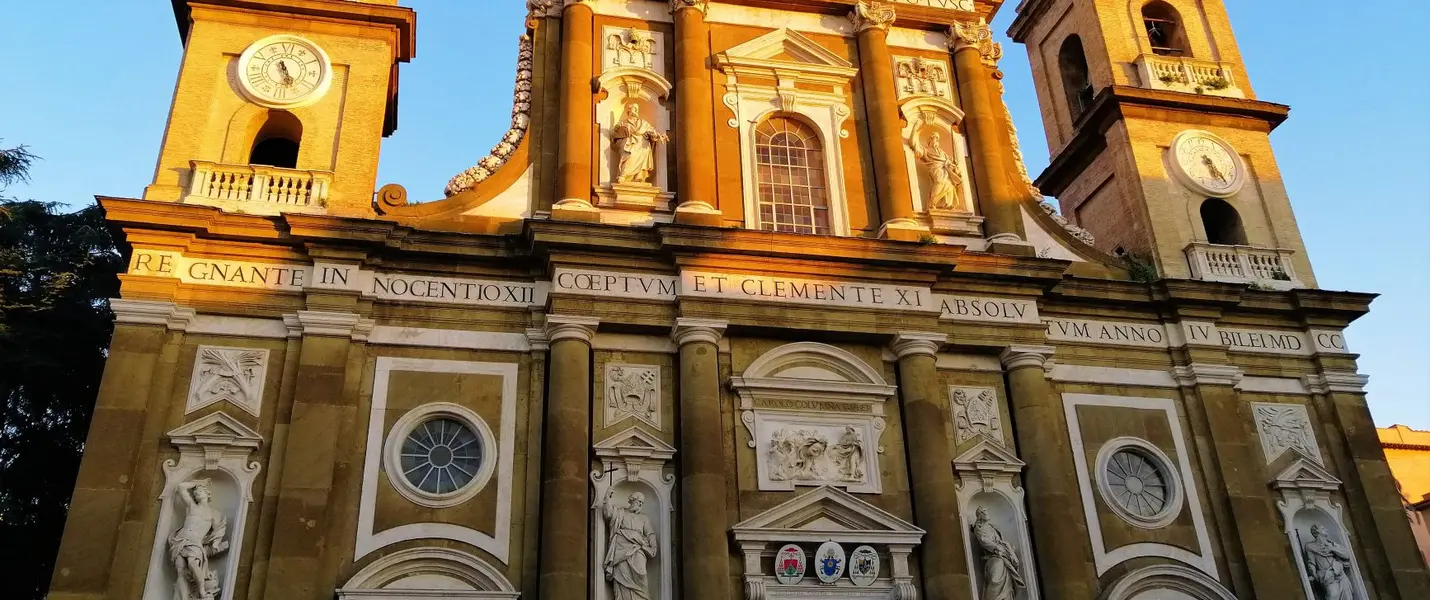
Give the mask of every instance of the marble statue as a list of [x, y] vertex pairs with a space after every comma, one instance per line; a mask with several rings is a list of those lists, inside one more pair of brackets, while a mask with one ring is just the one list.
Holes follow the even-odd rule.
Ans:
[[1355, 600], [1351, 578], [1350, 556], [1348, 550], [1329, 539], [1326, 529], [1321, 524], [1312, 524], [1311, 529], [1312, 540], [1305, 542], [1302, 547], [1302, 553], [1307, 573], [1310, 577], [1315, 600]]
[[228, 550], [229, 542], [224, 539], [227, 534], [227, 522], [223, 514], [211, 505], [213, 493], [208, 479], [182, 482], [174, 492], [182, 501], [186, 511], [183, 524], [168, 539], [169, 556], [177, 572], [175, 583], [174, 600], [217, 600], [220, 595], [218, 574], [212, 563], [212, 557]]
[[811, 429], [799, 429], [788, 428], [777, 431], [772, 437], [770, 456], [773, 469], [769, 479], [775, 481], [808, 480], [824, 480], [828, 478], [825, 465], [825, 456], [829, 446], [828, 440], [819, 432]]
[[1021, 569], [1020, 561], [1012, 547], [1004, 540], [1000, 531], [990, 522], [987, 509], [980, 506], [976, 511], [976, 520], [972, 528], [972, 535], [982, 552], [984, 587], [980, 600], [1014, 600], [1017, 590], [1026, 586]]
[[624, 117], [616, 123], [612, 136], [616, 147], [620, 153], [617, 179], [617, 183], [648, 183], [655, 168], [654, 144], [668, 142], [668, 137], [664, 134], [656, 131], [653, 125], [642, 117], [640, 105], [636, 103], [626, 104]]
[[607, 496], [603, 509], [609, 537], [607, 550], [603, 565], [606, 579], [612, 584], [614, 600], [650, 600], [647, 570], [647, 561], [657, 554], [657, 535], [643, 511], [644, 495], [639, 492], [631, 494], [625, 507], [616, 506], [612, 500], [615, 493], [613, 488]]
[[910, 142], [915, 155], [929, 175], [932, 184], [928, 194], [928, 207], [941, 210], [949, 210], [958, 205], [963, 179], [956, 159], [943, 150], [940, 132], [935, 132], [929, 135], [927, 147], [920, 143], [916, 134]]

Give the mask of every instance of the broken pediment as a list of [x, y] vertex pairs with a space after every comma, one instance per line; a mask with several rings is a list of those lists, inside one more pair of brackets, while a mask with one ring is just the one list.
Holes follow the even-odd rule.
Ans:
[[787, 543], [796, 542], [820, 542], [832, 539], [847, 543], [877, 543], [911, 545], [918, 544], [925, 531], [840, 489], [830, 486], [825, 486], [810, 491], [735, 525], [732, 529], [737, 542], [762, 541]]

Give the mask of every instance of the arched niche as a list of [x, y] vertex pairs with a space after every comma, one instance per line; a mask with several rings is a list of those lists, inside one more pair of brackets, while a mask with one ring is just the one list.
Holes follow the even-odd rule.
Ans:
[[1170, 564], [1160, 564], [1140, 568], [1129, 573], [1120, 579], [1101, 596], [1099, 600], [1236, 600], [1235, 596], [1217, 580], [1200, 571], [1185, 566]]
[[597, 103], [596, 112], [599, 139], [597, 196], [603, 206], [643, 209], [667, 209], [673, 196], [672, 183], [670, 179], [669, 143], [658, 143], [653, 146], [654, 172], [651, 182], [653, 195], [638, 199], [615, 191], [620, 163], [620, 152], [615, 143], [614, 130], [630, 104], [638, 106], [641, 117], [650, 123], [656, 132], [668, 134], [671, 130], [671, 111], [665, 102], [672, 90], [672, 84], [654, 70], [638, 67], [612, 67], [598, 77], [599, 88], [604, 94]]
[[178, 597], [179, 572], [171, 547], [173, 534], [183, 526], [190, 509], [181, 495], [193, 493], [190, 486], [199, 481], [206, 482], [210, 499], [207, 504], [214, 511], [202, 550], [206, 555], [204, 569], [212, 574], [214, 583], [218, 588], [217, 600], [231, 600], [237, 579], [248, 512], [253, 499], [252, 486], [260, 470], [260, 463], [249, 461], [250, 456], [262, 443], [262, 437], [240, 421], [221, 411], [213, 413], [169, 432], [169, 440], [179, 451], [179, 458], [165, 460], [162, 466], [165, 483], [159, 498], [160, 506], [143, 596], [143, 600], [171, 600]]
[[471, 554], [454, 549], [437, 547], [424, 547], [401, 550], [381, 557], [368, 564], [336, 591], [338, 600], [402, 600], [414, 598], [496, 599], [514, 599], [520, 597], [520, 592], [496, 569]]
[[[1344, 584], [1351, 586], [1353, 598], [1368, 598], [1358, 561], [1341, 512], [1342, 504], [1333, 497], [1341, 490], [1341, 482], [1322, 467], [1317, 456], [1311, 456], [1295, 448], [1286, 451], [1271, 465], [1277, 469], [1270, 485], [1280, 496], [1277, 506], [1281, 513], [1286, 533], [1307, 598], [1320, 598], [1313, 590], [1316, 585], [1310, 567], [1311, 563], [1324, 561], [1328, 552], [1334, 551], [1345, 579]], [[1309, 555], [1314, 550], [1323, 554], [1323, 559], [1309, 560]], [[1317, 530], [1323, 534], [1323, 540], [1315, 539]], [[1307, 544], [1317, 545], [1314, 549]]]
[[[904, 120], [903, 136], [907, 170], [910, 178], [915, 212], [926, 215], [933, 230], [940, 233], [980, 236], [979, 224], [984, 220], [976, 215], [977, 211], [972, 188], [967, 141], [962, 129], [963, 111], [952, 102], [944, 98], [932, 96], [912, 96], [901, 102], [899, 108]], [[954, 161], [949, 167], [954, 171], [947, 175], [956, 189], [953, 201], [947, 206], [935, 206], [935, 172], [945, 160]], [[931, 153], [936, 143], [943, 156], [937, 157]]]
[[646, 558], [647, 592], [650, 598], [675, 598], [674, 574], [675, 560], [673, 547], [675, 506], [673, 500], [674, 472], [667, 472], [668, 463], [675, 453], [675, 449], [640, 427], [633, 425], [594, 445], [594, 449], [602, 468], [589, 473], [593, 487], [591, 553], [590, 597], [594, 600], [612, 600], [615, 596], [611, 582], [606, 579], [604, 569], [611, 539], [608, 513], [615, 514], [620, 509], [631, 509], [630, 499], [638, 492], [645, 499], [641, 512], [656, 539], [656, 555]]
[[965, 558], [969, 567], [972, 598], [984, 598], [988, 583], [987, 570], [991, 550], [998, 550], [996, 539], [979, 539], [985, 525], [980, 522], [986, 515], [986, 526], [992, 526], [1016, 559], [1016, 563], [1004, 568], [1016, 570], [1021, 580], [1021, 585], [1013, 585], [1013, 600], [1039, 600], [1040, 594], [1025, 511], [1024, 490], [1021, 484], [1021, 471], [1026, 465], [998, 438], [980, 432], [973, 439], [973, 443], [954, 460], [959, 511], [965, 532], [964, 541]]
[[896, 391], [874, 368], [853, 354], [825, 343], [797, 342], [774, 348], [751, 363], [740, 375], [730, 379], [740, 398], [741, 420], [750, 435], [746, 445], [754, 450], [759, 490], [769, 491], [792, 491], [798, 486], [837, 486], [854, 493], [878, 493], [882, 491], [878, 454], [884, 450], [878, 443], [885, 429], [884, 404]]

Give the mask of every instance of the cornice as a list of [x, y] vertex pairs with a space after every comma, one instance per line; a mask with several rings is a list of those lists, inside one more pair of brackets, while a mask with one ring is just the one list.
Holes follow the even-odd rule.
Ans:
[[1125, 117], [1124, 111], [1133, 107], [1141, 107], [1185, 112], [1190, 114], [1211, 115], [1236, 118], [1258, 124], [1270, 132], [1286, 120], [1290, 110], [1288, 106], [1262, 101], [1210, 96], [1117, 85], [1102, 89], [1091, 106], [1077, 121], [1073, 138], [1055, 153], [1048, 167], [1037, 177], [1034, 184], [1047, 195], [1058, 197], [1076, 177], [1106, 149], [1106, 132], [1118, 121]]
[[1173, 367], [1171, 371], [1173, 377], [1180, 387], [1190, 387], [1216, 385], [1225, 386], [1236, 386], [1242, 379], [1244, 372], [1239, 368], [1234, 366], [1194, 363], [1189, 365]]
[[206, 6], [261, 13], [280, 13], [300, 18], [318, 18], [338, 20], [360, 25], [393, 27], [397, 32], [396, 61], [409, 62], [416, 54], [416, 13], [409, 7], [362, 2], [336, 2], [325, 0], [170, 0], [173, 10], [181, 41], [187, 41], [192, 7]]
[[170, 330], [185, 331], [196, 315], [196, 311], [191, 308], [179, 306], [172, 302], [133, 300], [118, 298], [112, 298], [109, 303], [117, 324], [153, 325], [161, 325]]

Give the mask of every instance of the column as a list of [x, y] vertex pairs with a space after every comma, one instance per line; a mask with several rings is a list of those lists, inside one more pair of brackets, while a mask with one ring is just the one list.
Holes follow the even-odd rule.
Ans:
[[895, 10], [889, 5], [861, 0], [849, 15], [857, 32], [861, 77], [870, 136], [876, 188], [882, 224], [878, 237], [911, 241], [916, 240], [928, 230], [916, 220], [913, 210], [912, 189], [906, 164], [905, 146], [895, 89], [891, 58], [887, 46], [888, 29], [895, 19]]
[[[347, 460], [339, 455], [338, 425], [357, 418], [356, 399], [346, 394], [348, 358], [353, 334], [362, 319], [355, 313], [318, 311], [299, 311], [296, 315], [285, 318], [302, 336], [286, 447], [283, 455], [270, 458], [271, 473], [281, 471], [273, 533], [263, 598], [318, 599], [332, 596], [331, 585], [320, 581], [331, 546], [321, 533], [333, 530], [333, 519], [340, 513], [329, 509], [334, 497], [334, 477], [337, 464]], [[347, 523], [336, 523], [341, 530]]]
[[[1373, 528], [1357, 527], [1357, 533], [1362, 545], [1368, 548], [1383, 548], [1385, 565], [1389, 568], [1394, 590], [1380, 589], [1382, 597], [1417, 598], [1430, 598], [1430, 582], [1406, 520], [1403, 507], [1368, 409], [1364, 388], [1368, 378], [1353, 371], [1324, 370], [1321, 374], [1312, 377], [1313, 391], [1322, 392], [1344, 440], [1352, 470], [1342, 474], [1346, 493], [1352, 505], [1346, 509], [1347, 522], [1357, 522], [1350, 513], [1356, 509], [1368, 510]], [[1371, 577], [1363, 566], [1362, 575]], [[1379, 562], [1374, 557], [1369, 562]]]
[[679, 454], [682, 477], [680, 485], [681, 507], [682, 597], [691, 600], [728, 600], [730, 579], [727, 534], [726, 482], [720, 404], [720, 384], [717, 343], [727, 325], [724, 321], [680, 318], [671, 336], [679, 348], [680, 387]]
[[[992, 71], [1002, 54], [1001, 46], [992, 41], [992, 32], [984, 21], [976, 23], [956, 22], [950, 30], [949, 39], [954, 52], [954, 67], [965, 114], [963, 122], [968, 136], [973, 174], [978, 193], [978, 206], [985, 219], [985, 234], [991, 242], [1021, 244], [1025, 241], [1020, 205], [1022, 197], [1009, 174], [1014, 165], [1006, 164], [1003, 140], [1006, 127], [1002, 110], [995, 103], [998, 99], [992, 87]], [[1028, 251], [1011, 251], [1020, 254], [1031, 254], [1031, 246]], [[994, 248], [999, 251], [1010, 251], [1003, 248]]]
[[540, 571], [540, 600], [583, 600], [587, 593], [589, 511], [590, 507], [588, 475], [590, 468], [591, 378], [591, 342], [598, 324], [596, 318], [552, 315], [546, 318], [550, 351], [548, 393], [545, 432], [543, 436], [541, 508]]
[[947, 425], [950, 421], [946, 396], [940, 384], [934, 357], [948, 337], [942, 333], [899, 333], [890, 346], [898, 359], [899, 389], [902, 409], [900, 417], [904, 428], [912, 487], [915, 523], [928, 532], [920, 549], [920, 563], [925, 588], [921, 597], [942, 599], [965, 598], [971, 587], [964, 554], [963, 532], [960, 524]]
[[1044, 597], [1062, 600], [1090, 600], [1095, 597], [1097, 578], [1068, 435], [1067, 422], [1060, 399], [1053, 394], [1043, 369], [1055, 349], [1044, 346], [1013, 346], [1002, 352], [1001, 359], [1007, 373], [1011, 410], [1019, 452], [1026, 465], [1024, 479], [1030, 528], [1042, 577]]
[[674, 217], [678, 223], [717, 226], [721, 224], [720, 212], [715, 206], [717, 193], [714, 154], [714, 131], [715, 123], [710, 74], [707, 63], [710, 54], [708, 26], [704, 20], [709, 0], [671, 0], [675, 29], [675, 88], [677, 137], [675, 141], [678, 208]]
[[1234, 578], [1244, 568], [1254, 597], [1273, 598], [1300, 584], [1296, 568], [1291, 559], [1275, 502], [1264, 471], [1246, 466], [1265, 463], [1254, 421], [1235, 387], [1242, 377], [1241, 369], [1232, 366], [1194, 362], [1190, 365], [1174, 367], [1173, 372], [1183, 392], [1191, 418], [1199, 417], [1204, 420], [1210, 438], [1209, 453], [1215, 458], [1207, 468], [1216, 470], [1226, 494], [1225, 498], [1230, 520], [1226, 533], [1233, 537], [1241, 556], [1226, 552]]
[[600, 216], [590, 202], [592, 190], [592, 149], [594, 141], [593, 45], [594, 14], [586, 0], [564, 0], [561, 74], [560, 87], [560, 144], [558, 150], [557, 201], [553, 207], [553, 217], [566, 219], [596, 221]]

